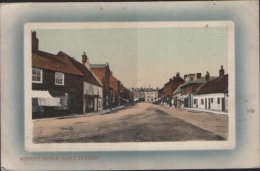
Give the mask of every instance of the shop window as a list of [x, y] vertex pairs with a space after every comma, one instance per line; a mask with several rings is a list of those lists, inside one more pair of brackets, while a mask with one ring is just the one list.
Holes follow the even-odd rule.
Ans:
[[64, 73], [56, 72], [55, 73], [55, 85], [64, 85]]
[[42, 70], [41, 69], [33, 68], [32, 71], [32, 82], [37, 83], [42, 83]]

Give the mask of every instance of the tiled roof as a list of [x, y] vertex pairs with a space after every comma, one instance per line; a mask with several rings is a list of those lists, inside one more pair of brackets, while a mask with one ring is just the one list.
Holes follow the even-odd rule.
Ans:
[[105, 75], [105, 69], [103, 68], [91, 68], [91, 70], [96, 76], [101, 83], [103, 83], [103, 79]]
[[108, 66], [108, 64], [90, 64], [90, 67], [93, 68], [104, 68]]
[[75, 66], [83, 73], [84, 73], [84, 81], [88, 82], [101, 87], [102, 86], [99, 82], [95, 77], [93, 73], [85, 66], [79, 62], [72, 58], [69, 58], [69, 59], [73, 64]]
[[65, 73], [83, 76], [83, 73], [76, 68], [70, 61], [69, 59], [70, 57], [63, 52], [60, 52], [56, 55], [48, 53], [41, 51], [37, 51], [37, 52], [32, 54], [32, 67], [46, 69], [57, 71]]
[[206, 82], [199, 87], [196, 94], [199, 95], [199, 94], [203, 94], [220, 93], [224, 93], [228, 88], [228, 74], [225, 75], [221, 77], [216, 78], [207, 82]]
[[[184, 82], [186, 83], [181, 84], [181, 87], [183, 87], [190, 84], [201, 84], [206, 82], [205, 77], [201, 77], [201, 78], [195, 80]], [[211, 77], [210, 76], [209, 81], [218, 78], [216, 77]]]
[[183, 78], [179, 77], [173, 77], [173, 79], [172, 80], [167, 82], [164, 86], [165, 86], [171, 83], [172, 82], [184, 82]]

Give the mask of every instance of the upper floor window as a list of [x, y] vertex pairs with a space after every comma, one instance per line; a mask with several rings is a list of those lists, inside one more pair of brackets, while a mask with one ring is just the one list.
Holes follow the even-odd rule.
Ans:
[[43, 81], [42, 76], [42, 69], [34, 68], [32, 68], [32, 82], [37, 83], [42, 83], [42, 79]]
[[56, 72], [55, 73], [55, 85], [64, 85], [64, 73]]

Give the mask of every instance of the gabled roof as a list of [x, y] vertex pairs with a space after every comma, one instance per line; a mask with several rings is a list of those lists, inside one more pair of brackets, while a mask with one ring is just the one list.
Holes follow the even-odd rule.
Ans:
[[[73, 64], [74, 65], [83, 73], [84, 73], [84, 81], [91, 83], [98, 86], [102, 87], [102, 86], [99, 81], [95, 78], [94, 74], [85, 66], [76, 60], [72, 58], [69, 58], [69, 59]], [[65, 55], [67, 55], [66, 53]]]
[[[208, 81], [205, 80], [205, 77], [201, 77], [201, 78], [195, 80], [184, 82], [186, 83], [181, 84], [181, 88], [188, 85], [193, 84], [202, 84]], [[216, 77], [211, 77], [210, 76], [209, 81], [218, 78]]]
[[165, 84], [163, 85], [165, 86], [171, 83], [172, 82], [184, 82], [183, 78], [179, 77], [172, 77], [174, 78], [170, 80], [172, 81], [169, 81]]
[[41, 51], [38, 51], [32, 54], [32, 67], [57, 71], [65, 73], [83, 76], [83, 73], [72, 64], [69, 59], [70, 57], [63, 52], [60, 52], [56, 55]]
[[90, 64], [90, 67], [93, 68], [104, 68], [108, 66], [108, 64]]
[[214, 79], [207, 82], [206, 82], [199, 87], [196, 93], [196, 95], [205, 94], [220, 93], [224, 93], [228, 88], [228, 74], [224, 75], [220, 77]]

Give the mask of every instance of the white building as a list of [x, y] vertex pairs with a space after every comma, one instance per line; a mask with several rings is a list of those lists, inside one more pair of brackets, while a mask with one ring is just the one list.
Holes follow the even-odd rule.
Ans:
[[103, 91], [102, 84], [95, 75], [90, 69], [89, 59], [88, 58], [85, 53], [82, 56], [82, 64], [78, 63], [75, 63], [75, 66], [79, 69], [80, 69], [83, 74], [84, 72], [84, 77], [83, 94], [84, 98], [83, 99], [83, 112], [85, 113], [98, 111], [103, 110]]
[[146, 88], [138, 88], [136, 89], [132, 89], [132, 91], [134, 95], [134, 100], [136, 101], [140, 101], [149, 102], [151, 103], [156, 102], [157, 98], [158, 100], [158, 89]]
[[217, 111], [222, 111], [227, 112], [228, 110], [228, 75], [221, 75], [221, 76], [213, 80], [207, 82], [203, 84], [198, 88], [197, 92], [193, 97], [193, 107], [196, 108], [212, 110]]

